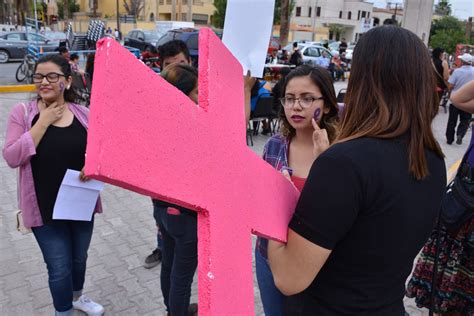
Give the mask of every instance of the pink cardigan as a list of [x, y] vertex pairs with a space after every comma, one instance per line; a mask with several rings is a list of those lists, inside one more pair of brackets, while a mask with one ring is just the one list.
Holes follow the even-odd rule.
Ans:
[[[27, 118], [25, 123], [25, 110], [21, 103], [14, 106], [10, 113], [7, 125], [5, 144], [3, 150], [3, 156], [9, 166], [13, 168], [19, 167], [19, 207], [22, 211], [23, 215], [24, 225], [29, 228], [43, 225], [42, 219], [37, 200], [30, 160], [32, 156], [36, 154], [36, 149], [31, 135], [29, 132], [33, 118], [39, 113], [36, 100], [25, 104], [28, 112]], [[84, 127], [88, 129], [88, 117], [89, 111], [86, 107], [76, 104], [70, 103], [69, 108]], [[101, 204], [99, 199], [95, 211], [101, 214], [102, 210]]]

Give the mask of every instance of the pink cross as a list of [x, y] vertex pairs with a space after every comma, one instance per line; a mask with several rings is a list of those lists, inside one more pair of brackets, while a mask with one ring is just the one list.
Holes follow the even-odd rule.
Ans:
[[199, 36], [199, 106], [144, 65], [112, 39], [101, 39], [97, 47], [85, 173], [92, 177], [142, 194], [177, 204], [198, 211], [198, 299], [200, 315], [254, 315], [254, 307], [251, 240], [251, 232], [286, 242], [287, 226], [299, 195], [289, 182], [246, 146], [242, 69], [239, 63], [210, 29], [201, 29]]

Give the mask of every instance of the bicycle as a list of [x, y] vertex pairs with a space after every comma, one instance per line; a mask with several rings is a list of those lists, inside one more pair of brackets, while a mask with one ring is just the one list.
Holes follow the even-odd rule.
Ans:
[[16, 79], [18, 82], [22, 82], [26, 79], [28, 84], [32, 84], [32, 76], [34, 71], [35, 61], [36, 63], [34, 55], [26, 54], [22, 62], [19, 66], [16, 72]]

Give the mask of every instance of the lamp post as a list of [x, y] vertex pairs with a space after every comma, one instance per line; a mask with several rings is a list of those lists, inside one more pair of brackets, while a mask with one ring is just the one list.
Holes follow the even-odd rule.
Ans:
[[116, 0], [116, 8], [117, 24], [117, 28], [119, 35], [121, 34], [120, 29], [120, 21], [119, 4], [119, 0]]

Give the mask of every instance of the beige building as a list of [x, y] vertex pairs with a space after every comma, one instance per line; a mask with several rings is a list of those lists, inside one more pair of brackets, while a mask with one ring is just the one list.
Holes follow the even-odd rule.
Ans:
[[[373, 9], [373, 4], [362, 0], [296, 0], [295, 7], [290, 20], [291, 22], [290, 33], [293, 40], [301, 40], [318, 41], [324, 39], [333, 39], [338, 40], [345, 37], [348, 42], [355, 42], [365, 30], [364, 21], [371, 21]], [[335, 27], [337, 27], [337, 32], [334, 32]]]
[[396, 11], [394, 8], [374, 8], [373, 10], [374, 26], [378, 26], [383, 25], [384, 21], [391, 19], [395, 16], [395, 20], [396, 19], [398, 24], [401, 25], [403, 21], [403, 16], [404, 12], [402, 7], [400, 6], [399, 5]]
[[[210, 24], [211, 17], [215, 10], [213, 4], [213, 0], [142, 0], [144, 4], [138, 18], [139, 20], [153, 22], [157, 20], [166, 21], [172, 20], [183, 21], [193, 21], [197, 24]], [[96, 10], [97, 16], [103, 19], [111, 18], [116, 20], [117, 12], [117, 0], [96, 0], [97, 6]], [[80, 6], [81, 13], [75, 16], [93, 16], [93, 10], [94, 0], [77, 0]], [[126, 15], [127, 13], [122, 0], [119, 0], [119, 15]], [[131, 0], [126, 0], [129, 5]]]

